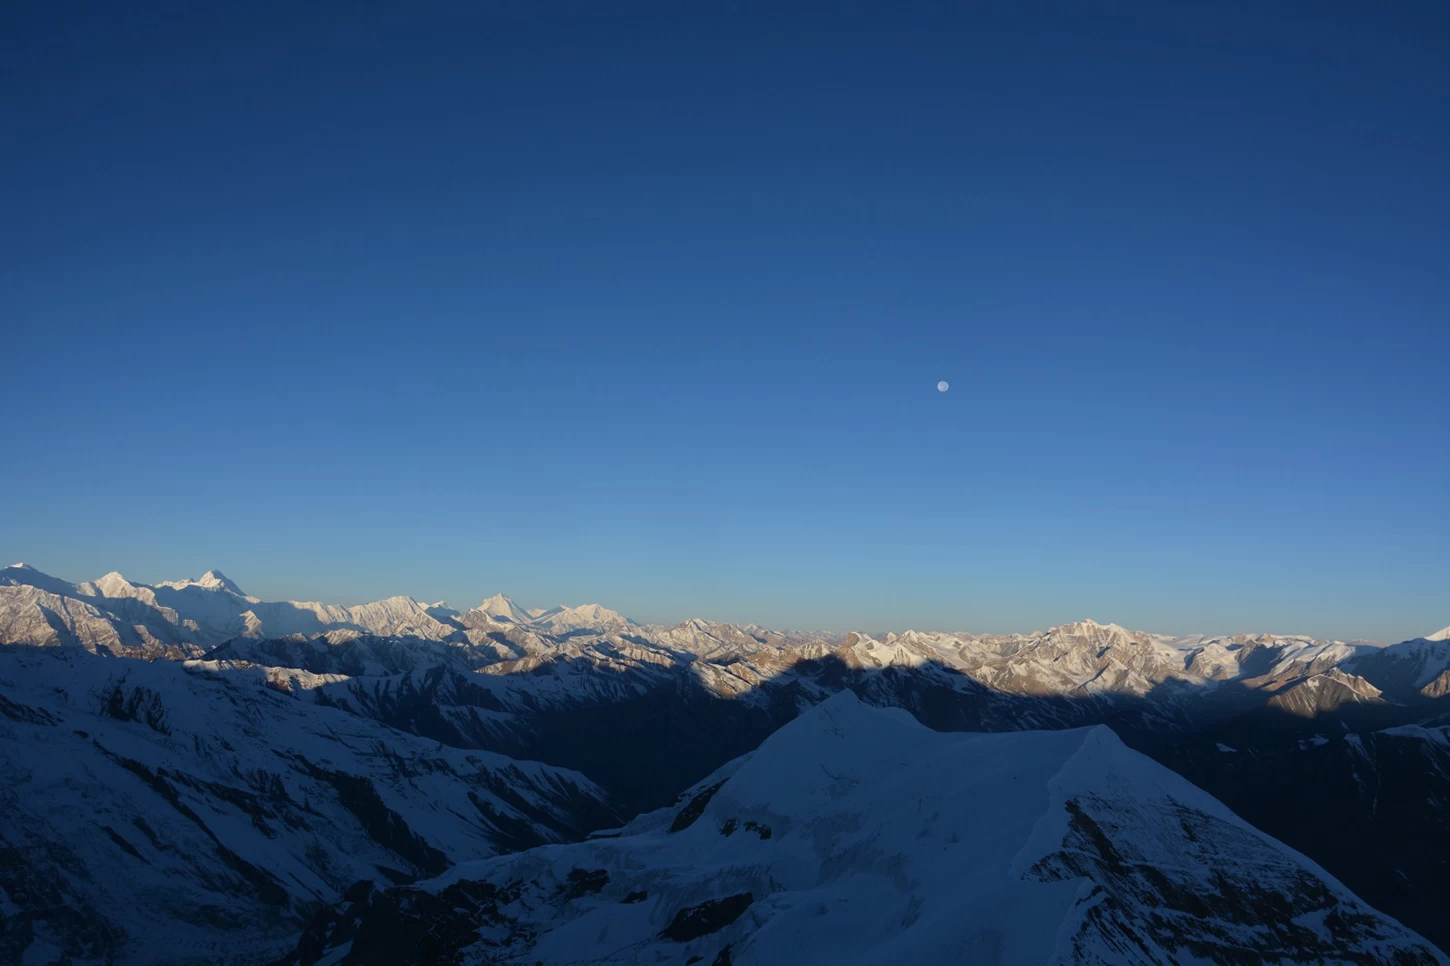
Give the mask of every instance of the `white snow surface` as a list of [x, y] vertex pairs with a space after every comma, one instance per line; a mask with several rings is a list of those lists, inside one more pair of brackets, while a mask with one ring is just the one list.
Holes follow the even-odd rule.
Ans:
[[578, 772], [492, 753], [449, 748], [344, 711], [290, 696], [278, 687], [317, 687], [327, 677], [220, 663], [105, 659], [79, 649], [0, 648], [0, 846], [9, 851], [0, 881], [19, 874], [30, 899], [43, 905], [34, 943], [75, 944], [84, 933], [57, 925], [72, 911], [96, 932], [94, 956], [71, 947], [72, 961], [130, 963], [259, 961], [289, 948], [315, 908], [359, 879], [435, 874], [453, 861], [582, 834], [574, 809], [583, 802], [603, 803], [604, 792]]
[[[1314, 714], [1347, 703], [1405, 703], [1450, 693], [1450, 642], [1424, 640], [1391, 646], [1277, 635], [1160, 635], [1087, 619], [1025, 634], [918, 632], [832, 636], [692, 619], [671, 626], [638, 624], [599, 604], [526, 610], [501, 593], [466, 612], [401, 596], [350, 607], [298, 601], [267, 602], [247, 595], [216, 569], [201, 578], [145, 585], [115, 573], [77, 585], [20, 565], [0, 570], [0, 643], [75, 646], [121, 657], [216, 660], [356, 679], [412, 677], [413, 684], [439, 665], [481, 678], [480, 687], [501, 694], [504, 705], [558, 704], [637, 693], [668, 675], [687, 675], [715, 694], [750, 701], [766, 700], [759, 689], [801, 662], [837, 661], [854, 671], [913, 669], [957, 690], [984, 687], [1000, 695], [1072, 697], [1078, 705], [1151, 699], [1152, 708], [1177, 715], [1190, 704], [1233, 705], [1252, 693], [1296, 714]], [[313, 689], [304, 676], [297, 676], [298, 688]], [[335, 691], [338, 680], [319, 682]]]
[[462, 615], [441, 601], [429, 605], [403, 595], [351, 607], [311, 601], [266, 601], [246, 594], [218, 569], [197, 578], [147, 584], [132, 582], [116, 571], [90, 582], [71, 583], [18, 563], [0, 570], [0, 643], [75, 644], [123, 656], [156, 657], [196, 657], [207, 649], [236, 638], [259, 639], [317, 635], [342, 631], [487, 646], [491, 634], [556, 635], [627, 630], [637, 626], [622, 614], [594, 604], [527, 612], [500, 593]]
[[[1194, 917], [1157, 908], [1135, 868], [1152, 865], [1178, 888], [1211, 896], [1230, 882], [1228, 902], [1256, 903], [1233, 892], [1239, 886], [1278, 892], [1293, 909], [1306, 949], [1350, 947], [1377, 958], [1412, 949], [1425, 962], [1445, 961], [1413, 933], [1370, 909], [1311, 861], [1253, 829], [1210, 796], [1125, 746], [1106, 728], [987, 735], [931, 732], [901, 710], [871, 708], [844, 691], [774, 733], [755, 752], [731, 762], [693, 788], [683, 804], [641, 816], [618, 834], [460, 865], [418, 887], [436, 893], [462, 880], [521, 884], [522, 894], [480, 929], [464, 963], [683, 962], [696, 955], [709, 964], [728, 946], [732, 964], [1029, 963], [1193, 962], [1189, 938], [1241, 948], [1269, 948], [1253, 911], [1243, 923], [1225, 915]], [[682, 943], [665, 935], [682, 910], [748, 893], [750, 903], [733, 921]], [[595, 894], [560, 901], [572, 873], [607, 871], [608, 883]], [[1351, 939], [1332, 935], [1322, 920], [1332, 911], [1369, 923]], [[696, 821], [679, 830], [680, 816], [693, 798], [714, 791]], [[1097, 833], [1074, 832], [1074, 811], [1089, 817]], [[1096, 833], [1111, 841], [1111, 858], [1092, 854]], [[1123, 922], [1140, 932], [1141, 946], [1115, 927]], [[1296, 958], [1291, 949], [1282, 961], [1334, 961], [1321, 955]], [[1165, 913], [1169, 925], [1155, 932], [1144, 924]]]

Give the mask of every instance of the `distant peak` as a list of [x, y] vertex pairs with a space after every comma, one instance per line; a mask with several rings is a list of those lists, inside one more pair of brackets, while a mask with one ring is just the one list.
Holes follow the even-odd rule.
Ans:
[[111, 571], [95, 581], [96, 586], [103, 590], [107, 596], [115, 596], [110, 591], [133, 587], [132, 583], [124, 575], [117, 571]]
[[374, 602], [380, 604], [394, 604], [404, 606], [408, 606], [421, 608], [423, 605], [416, 599], [408, 595], [393, 595]]
[[1070, 628], [1073, 627], [1078, 627], [1086, 629], [1092, 629], [1127, 632], [1125, 628], [1114, 623], [1101, 623], [1089, 618], [1084, 619], [1062, 626]]
[[613, 620], [625, 620], [622, 615], [597, 603], [592, 603], [583, 605], [563, 606], [554, 609], [550, 615], [568, 615], [586, 619], [591, 619], [604, 621]]
[[529, 615], [524, 611], [509, 597], [499, 593], [481, 602], [475, 609], [496, 618], [502, 618], [515, 623], [524, 623], [530, 620]]
[[9, 566], [7, 569], [18, 569], [31, 571], [35, 571], [35, 568], [23, 562], [18, 562]]
[[219, 570], [213, 569], [208, 571], [199, 579], [184, 579], [179, 581], [161, 582], [156, 586], [182, 590], [191, 587], [197, 587], [207, 590], [229, 593], [241, 597], [246, 596], [234, 582]]
[[1425, 639], [1431, 641], [1450, 641], [1450, 625], [1440, 630], [1431, 634], [1427, 635]]
[[213, 569], [206, 572], [197, 583], [210, 589], [224, 590], [241, 596], [242, 592], [239, 587], [218, 569]]
[[1062, 624], [1048, 629], [1048, 635], [1061, 635], [1071, 637], [1083, 637], [1095, 640], [1113, 640], [1124, 639], [1135, 642], [1135, 632], [1115, 623], [1101, 623], [1090, 618]]

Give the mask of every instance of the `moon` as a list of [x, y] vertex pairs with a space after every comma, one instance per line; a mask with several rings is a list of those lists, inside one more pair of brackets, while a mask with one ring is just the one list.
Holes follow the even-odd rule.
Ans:
[[937, 382], [936, 387], [938, 391], [943, 393], [947, 392], [950, 387], [948, 382], [944, 380]]

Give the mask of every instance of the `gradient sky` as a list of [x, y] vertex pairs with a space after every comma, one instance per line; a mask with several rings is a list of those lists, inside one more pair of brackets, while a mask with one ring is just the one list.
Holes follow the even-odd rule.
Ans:
[[750, 4], [7, 4], [0, 16], [0, 377], [0, 554], [76, 580], [116, 569], [147, 582], [222, 569], [253, 594], [351, 603], [399, 592], [465, 606], [502, 589], [527, 606], [598, 600], [642, 620], [709, 617], [813, 628], [1025, 630], [1086, 616], [1164, 632], [1260, 630], [1399, 640], [1450, 624], [1450, 7], [1442, 3], [1123, 3]]

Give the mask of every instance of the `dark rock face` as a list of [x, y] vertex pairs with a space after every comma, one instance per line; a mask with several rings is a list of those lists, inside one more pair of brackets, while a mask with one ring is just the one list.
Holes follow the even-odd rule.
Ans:
[[719, 782], [704, 789], [693, 796], [677, 814], [670, 827], [670, 832], [679, 832], [691, 826], [700, 818], [709, 802], [725, 783]]
[[1444, 913], [1450, 902], [1450, 740], [1445, 729], [1410, 727], [1348, 733], [1332, 722], [1323, 722], [1320, 734], [1280, 733], [1264, 728], [1246, 730], [1182, 744], [1159, 752], [1158, 759], [1215, 796], [1250, 823], [1315, 860], [1373, 906], [1392, 915], [1444, 949], [1450, 948], [1450, 918]]
[[370, 915], [362, 918], [353, 945], [358, 954], [346, 961], [373, 966], [402, 963], [449, 963], [458, 961], [458, 952], [470, 943], [480, 927], [507, 921], [498, 908], [513, 900], [517, 889], [499, 889], [487, 883], [461, 881], [434, 895], [413, 890], [393, 890], [378, 894]]
[[125, 721], [139, 721], [161, 734], [171, 734], [166, 724], [166, 713], [160, 695], [145, 688], [126, 688], [120, 684], [111, 689], [104, 703], [105, 713], [116, 720]]
[[124, 941], [124, 933], [103, 918], [94, 915], [83, 898], [72, 889], [63, 876], [48, 874], [47, 867], [50, 861], [76, 862], [62, 844], [47, 848], [44, 856], [36, 855], [37, 847], [7, 842], [0, 836], [0, 890], [8, 900], [9, 909], [0, 908], [0, 962], [21, 964], [26, 950], [39, 938], [54, 947], [65, 962], [68, 958], [83, 961], [110, 962], [118, 955]]
[[686, 942], [714, 932], [736, 921], [754, 901], [754, 895], [747, 892], [705, 902], [678, 911], [668, 926], [661, 932], [661, 936], [676, 942]]
[[499, 909], [517, 900], [524, 888], [519, 883], [502, 889], [489, 883], [462, 880], [436, 894], [402, 887], [379, 891], [369, 883], [360, 883], [349, 891], [341, 907], [322, 909], [307, 927], [295, 951], [277, 962], [277, 966], [315, 963], [331, 949], [351, 943], [349, 951], [339, 962], [353, 966], [403, 966], [407, 964], [451, 964], [460, 962], [462, 951], [477, 941], [480, 928], [509, 925], [513, 921]]
[[[360, 882], [350, 889], [339, 904], [322, 908], [312, 920], [292, 953], [277, 961], [277, 966], [307, 966], [349, 944], [350, 948], [337, 962], [343, 966], [389, 966], [393, 964], [448, 964], [461, 962], [466, 948], [505, 953], [532, 938], [532, 928], [514, 917], [521, 901], [528, 907], [561, 907], [599, 895], [610, 883], [608, 870], [574, 868], [554, 887], [517, 879], [501, 885], [482, 880], [461, 879], [436, 892], [403, 885], [380, 890], [372, 882]], [[637, 903], [647, 898], [643, 892], [631, 892], [622, 902]]]
[[558, 891], [566, 900], [578, 899], [586, 895], [596, 895], [608, 884], [610, 878], [607, 870], [602, 869], [592, 870], [576, 869], [570, 871], [567, 884], [560, 887]]
[[[1439, 961], [1431, 949], [1397, 949], [1388, 960], [1374, 945], [1379, 920], [1357, 909], [1348, 908], [1315, 877], [1300, 866], [1265, 861], [1260, 840], [1227, 822], [1183, 806], [1177, 811], [1181, 834], [1156, 844], [1143, 838], [1155, 835], [1158, 824], [1124, 810], [1124, 802], [1107, 803], [1087, 798], [1068, 801], [1069, 832], [1061, 850], [1035, 863], [1026, 876], [1043, 880], [1088, 878], [1096, 884], [1073, 942], [1078, 950], [1106, 945], [1121, 963], [1152, 963], [1185, 953], [1211, 962], [1249, 966], [1276, 961], [1307, 963], [1327, 961], [1362, 964], [1432, 964]], [[1148, 852], [1174, 848], [1184, 855], [1184, 869], [1200, 864], [1215, 871], [1209, 879], [1186, 878], [1182, 869], [1164, 868], [1146, 861], [1135, 845]], [[1333, 939], [1300, 924], [1306, 920], [1324, 923]]]
[[304, 761], [302, 765], [315, 777], [325, 780], [336, 789], [339, 803], [356, 817], [372, 839], [407, 860], [427, 874], [438, 875], [452, 864], [445, 855], [412, 830], [401, 816], [387, 807], [370, 779], [329, 769]]
[[723, 824], [719, 832], [724, 836], [728, 837], [735, 832], [737, 828], [742, 827], [748, 831], [754, 832], [763, 840], [769, 839], [773, 833], [770, 827], [753, 821], [745, 821], [743, 825], [734, 818], [729, 818]]

